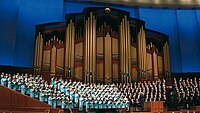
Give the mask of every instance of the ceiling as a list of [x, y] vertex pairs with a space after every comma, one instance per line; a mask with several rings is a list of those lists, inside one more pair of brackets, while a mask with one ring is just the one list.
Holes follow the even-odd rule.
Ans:
[[143, 7], [153, 7], [170, 8], [200, 8], [200, 0], [64, 0], [67, 1], [79, 2], [92, 3], [101, 3], [99, 4], [104, 3], [113, 4], [125, 6], [134, 7], [138, 6]]

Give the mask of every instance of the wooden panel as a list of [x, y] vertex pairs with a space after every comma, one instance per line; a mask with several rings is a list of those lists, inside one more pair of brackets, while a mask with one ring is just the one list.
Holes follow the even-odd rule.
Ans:
[[116, 82], [118, 81], [119, 69], [119, 64], [113, 63], [113, 81]]
[[136, 68], [132, 68], [131, 71], [132, 77], [132, 81], [137, 81], [137, 69]]
[[109, 34], [107, 34], [104, 40], [105, 42], [104, 41], [105, 45], [105, 83], [110, 83], [111, 82], [112, 68], [112, 62], [111, 53], [112, 55], [111, 50], [111, 38]]
[[151, 53], [147, 53], [146, 52], [147, 56], [146, 58], [148, 59], [146, 61], [147, 65], [146, 63], [147, 67], [147, 76], [151, 78], [152, 78], [153, 73], [152, 72], [152, 54]]
[[112, 54], [119, 54], [119, 48], [118, 39], [112, 38]]
[[56, 65], [60, 67], [63, 67], [64, 63], [63, 65], [64, 61], [64, 48], [61, 48], [57, 49], [57, 54], [56, 59], [57, 57]]
[[158, 56], [158, 74], [161, 75], [163, 74], [163, 60], [162, 56]]
[[51, 50], [44, 50], [43, 57], [43, 62], [49, 64], [50, 64], [50, 54]]
[[57, 47], [53, 46], [51, 54], [51, 73], [54, 73], [55, 75], [56, 69], [56, 48]]
[[102, 82], [103, 82], [103, 71], [104, 73], [103, 68], [103, 63], [98, 63], [97, 66], [97, 81]]
[[75, 50], [75, 55], [82, 56], [83, 56], [83, 42], [76, 44], [75, 47], [76, 45]]
[[103, 54], [103, 37], [98, 37], [97, 40], [97, 54]]
[[75, 78], [78, 80], [82, 80], [82, 77], [83, 67], [76, 67], [75, 70]]
[[21, 111], [30, 111], [28, 112], [33, 111], [35, 111], [40, 112], [38, 111], [45, 113], [44, 111], [48, 111], [50, 110], [50, 106], [48, 104], [41, 102], [38, 100], [32, 98], [28, 96], [22, 94], [16, 91], [10, 89], [6, 87], [0, 85], [0, 98], [1, 96], [0, 103], [0, 111], [11, 111], [9, 112], [16, 111], [14, 112], [19, 111], [21, 113], [23, 112]]

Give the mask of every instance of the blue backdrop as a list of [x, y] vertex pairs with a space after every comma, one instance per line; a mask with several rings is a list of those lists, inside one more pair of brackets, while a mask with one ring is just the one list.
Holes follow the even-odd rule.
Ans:
[[[0, 37], [0, 65], [9, 65], [27, 67], [32, 67], [33, 60], [34, 46], [35, 29], [35, 25], [43, 23], [62, 21], [64, 20], [64, 14], [78, 12], [82, 12], [84, 7], [104, 7], [109, 5], [86, 4], [82, 4], [69, 2], [64, 2], [64, 0], [14, 0], [0, 0]], [[146, 28], [155, 30], [169, 35], [170, 49], [171, 64], [171, 68], [172, 72], [200, 72], [200, 36], [199, 32], [200, 28], [200, 10], [192, 9], [185, 10], [173, 9], [142, 8], [136, 8], [116, 6], [109, 6], [111, 7], [121, 9], [130, 12], [132, 17], [138, 18], [146, 22]]]

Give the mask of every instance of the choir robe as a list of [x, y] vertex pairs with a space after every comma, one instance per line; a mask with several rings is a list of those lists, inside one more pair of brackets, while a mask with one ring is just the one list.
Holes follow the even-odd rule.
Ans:
[[31, 88], [30, 91], [30, 97], [35, 98], [35, 93], [34, 89]]
[[107, 106], [109, 107], [107, 108], [112, 108], [112, 101], [109, 100]]
[[35, 93], [34, 98], [39, 99], [39, 93], [36, 89], [34, 92]]
[[61, 106], [62, 105], [61, 98], [62, 97], [57, 97], [56, 103], [57, 101], [57, 106]]
[[69, 96], [70, 95], [70, 91], [69, 88], [66, 88], [65, 93], [66, 96]]
[[74, 104], [71, 100], [69, 103], [69, 108], [73, 109], [74, 108]]
[[17, 91], [18, 86], [16, 81], [13, 81], [13, 90]]
[[52, 108], [53, 106], [53, 101], [51, 96], [49, 96], [48, 99], [48, 103]]
[[93, 106], [95, 109], [99, 108], [99, 105], [97, 100], [95, 100]]
[[63, 92], [65, 92], [65, 86], [63, 85], [60, 86], [60, 91]]
[[86, 101], [86, 112], [88, 112], [88, 110], [90, 107], [89, 108], [90, 102], [88, 101]]
[[48, 95], [45, 91], [44, 96], [44, 102], [48, 102]]
[[30, 95], [30, 87], [28, 85], [27, 88], [26, 94], [29, 95]]
[[26, 93], [26, 87], [23, 83], [21, 86], [21, 93], [24, 94]]
[[22, 85], [21, 81], [18, 82], [18, 86], [17, 90], [20, 91], [21, 91], [21, 85]]
[[45, 102], [44, 96], [45, 96], [43, 92], [40, 92], [39, 95], [39, 100], [43, 102]]
[[77, 107], [78, 105], [79, 96], [78, 93], [75, 93], [75, 103], [74, 107]]
[[100, 99], [98, 108], [101, 109], [103, 108], [103, 103]]
[[61, 102], [61, 108], [68, 108], [66, 107], [67, 101], [65, 99], [62, 99]]
[[13, 85], [12, 81], [8, 81], [8, 88], [13, 89]]
[[56, 108], [57, 106], [56, 102], [57, 100], [54, 96], [52, 99], [52, 108]]
[[2, 78], [1, 80], [1, 84], [2, 86], [6, 86], [7, 88], [7, 79], [6, 78]]
[[82, 111], [83, 109], [83, 105], [84, 101], [83, 103], [84, 100], [81, 96], [79, 99], [79, 111]]

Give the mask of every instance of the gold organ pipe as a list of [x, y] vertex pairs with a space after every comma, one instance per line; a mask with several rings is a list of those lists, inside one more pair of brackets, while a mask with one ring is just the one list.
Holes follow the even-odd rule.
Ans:
[[[88, 20], [87, 23], [88, 21], [87, 26], [87, 40], [88, 38], [87, 42], [87, 46], [88, 44], [87, 49], [87, 56], [88, 56], [87, 60], [87, 64], [88, 68], [87, 67], [87, 72], [89, 72], [90, 66], [90, 57], [89, 53], [90, 47], [90, 42], [89, 44], [90, 40], [90, 35], [89, 37], [90, 32], [89, 29], [90, 31], [89, 26], [89, 21], [90, 23], [89, 19], [90, 20], [88, 16]], [[89, 79], [90, 78], [87, 78], [87, 82]]]
[[125, 58], [126, 60], [125, 51], [125, 44], [126, 40], [125, 33], [125, 29], [124, 31], [125, 27], [124, 28], [125, 24], [125, 19], [123, 19], [123, 25], [122, 23], [123, 27], [122, 25], [123, 29], [122, 31], [123, 35], [123, 40], [122, 38], [123, 42], [123, 52], [122, 50], [123, 54], [123, 72], [125, 73], [126, 68], [125, 61], [126, 63]]
[[139, 62], [140, 72], [140, 77], [141, 77], [142, 63], [142, 58], [141, 45], [141, 36], [142, 32], [141, 34], [141, 29], [140, 27], [139, 38], [139, 55], [140, 59], [139, 57], [140, 64]]
[[37, 67], [37, 46], [38, 40], [38, 36], [36, 37], [35, 48], [35, 55], [34, 60], [35, 58], [34, 62], [34, 66]]
[[39, 61], [40, 51], [40, 47], [41, 37], [41, 33], [39, 32], [38, 42], [37, 46], [38, 44], [37, 53], [37, 67], [39, 67]]
[[[121, 64], [122, 68], [122, 73], [124, 73], [124, 72], [123, 68], [124, 70], [124, 65], [123, 60], [124, 62], [124, 58], [123, 49], [124, 51], [123, 47], [124, 49], [123, 43], [123, 39], [124, 41], [123, 36], [123, 20], [122, 18], [121, 27], [121, 31], [122, 37], [121, 38], [121, 42], [122, 46], [121, 44], [122, 52], [121, 50], [122, 54], [121, 53], [122, 60]], [[123, 76], [122, 75], [122, 77], [123, 77]], [[122, 80], [123, 80], [123, 79], [122, 78]]]
[[[143, 37], [142, 39], [143, 35], [142, 30], [144, 29], [141, 28], [140, 41], [141, 46], [140, 44], [141, 49], [140, 47], [141, 62], [141, 69], [143, 72]], [[143, 78], [143, 73], [141, 73], [142, 75]]]
[[72, 24], [72, 35], [71, 39], [72, 37], [71, 41], [72, 39], [71, 43], [72, 41], [71, 48], [72, 46], [72, 51], [71, 56], [72, 56], [71, 60], [71, 64], [72, 70], [71, 69], [72, 74], [70, 75], [74, 75], [74, 53], [75, 55], [74, 51], [74, 47], [75, 33], [75, 27], [73, 21]]
[[145, 30], [143, 28], [143, 33], [144, 45], [144, 71], [147, 71], [147, 67], [146, 58], [146, 39]]
[[92, 43], [93, 45], [92, 41], [93, 43], [93, 31], [92, 22], [93, 24], [92, 12], [90, 12], [90, 72], [92, 72], [93, 68], [93, 48]]
[[[66, 48], [65, 49], [67, 49], [65, 50], [65, 67], [69, 67], [68, 63], [69, 63], [69, 23], [66, 29], [66, 40], [65, 43], [66, 45], [65, 44]], [[67, 73], [68, 73], [68, 72]], [[68, 74], [67, 74], [68, 75]]]
[[[125, 38], [124, 25], [124, 18], [121, 20], [123, 20], [122, 23], [122, 54], [123, 58], [122, 56], [123, 60], [122, 58], [123, 62], [122, 61], [123, 64], [123, 68], [122, 72], [125, 73], [125, 67], [126, 69], [125, 62]], [[123, 74], [123, 83], [124, 82], [125, 82], [124, 78], [125, 79]]]
[[71, 21], [73, 20], [70, 20], [69, 29], [69, 52], [68, 57], [69, 59], [68, 60], [69, 64], [68, 62], [68, 67], [71, 68], [71, 46], [72, 48], [71, 41], [71, 31], [72, 33], [71, 25]]
[[126, 58], [125, 59], [126, 69], [126, 73], [128, 73], [128, 56], [129, 58], [128, 54], [129, 56], [128, 49], [128, 31], [127, 26], [128, 28], [127, 21], [127, 16], [125, 16], [125, 24], [124, 28], [125, 32], [125, 54]]
[[121, 48], [122, 42], [121, 41], [122, 33], [121, 24], [123, 23], [120, 23], [120, 72], [122, 72], [122, 65], [121, 67], [122, 61], [122, 56], [121, 58], [122, 52], [122, 46]]
[[[93, 64], [93, 72], [96, 73], [96, 20], [94, 15], [93, 17], [93, 21], [94, 19], [93, 26], [94, 31], [93, 34], [93, 49], [94, 47], [93, 52], [93, 59], [94, 57]], [[96, 75], [93, 76], [93, 80], [94, 82], [95, 78]]]
[[[130, 29], [130, 24], [128, 20], [128, 56], [129, 54], [128, 59], [128, 63], [129, 69], [128, 73], [131, 74], [131, 42]], [[131, 82], [131, 76], [129, 79], [129, 82]]]
[[41, 33], [41, 37], [40, 50], [40, 58], [39, 63], [40, 69], [41, 71], [41, 69], [42, 65], [41, 67], [42, 63], [42, 56], [43, 44], [43, 40], [42, 35]]
[[85, 63], [84, 61], [85, 68], [84, 66], [85, 70], [84, 68], [85, 74], [85, 83], [87, 79], [87, 77], [86, 79], [87, 75], [87, 58], [88, 60], [87, 53], [87, 45], [88, 47], [87, 40], [88, 42], [87, 37], [88, 37], [87, 34], [87, 29], [88, 31], [87, 24], [87, 19], [85, 24], [87, 25], [85, 25], [86, 27], [85, 31], [86, 29], [85, 34], [85, 59], [84, 57]]

